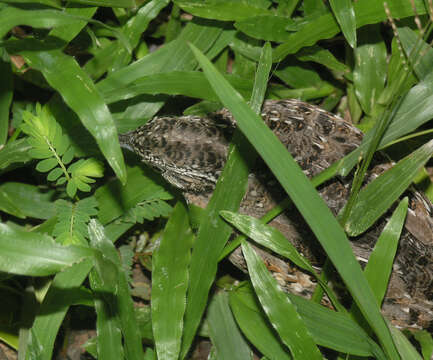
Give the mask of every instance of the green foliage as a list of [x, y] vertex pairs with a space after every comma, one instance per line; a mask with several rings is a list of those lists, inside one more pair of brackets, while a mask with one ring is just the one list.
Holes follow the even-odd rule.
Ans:
[[172, 207], [162, 198], [157, 198], [155, 199], [150, 199], [139, 203], [133, 208], [128, 211], [123, 217], [123, 221], [127, 222], [138, 223], [142, 223], [146, 220], [151, 221], [158, 217], [166, 217], [172, 212]]
[[[419, 342], [424, 359], [431, 357], [433, 342], [430, 334], [421, 331], [410, 337], [384, 322], [375, 299], [384, 297], [407, 201], [403, 201], [383, 232], [364, 274], [355, 259], [345, 237], [364, 231], [395, 203], [430, 158], [432, 129], [415, 130], [433, 119], [433, 51], [429, 44], [432, 29], [425, 0], [395, 0], [388, 2], [390, 15], [397, 20], [394, 33], [385, 23], [388, 18], [381, 0], [342, 1], [294, 0], [196, 0], [102, 1], [17, 0], [0, 2], [0, 69], [3, 77], [0, 86], [0, 212], [7, 223], [0, 223], [0, 268], [2, 272], [1, 297], [10, 302], [21, 296], [24, 311], [0, 310], [0, 319], [13, 317], [13, 324], [33, 324], [29, 330], [1, 327], [0, 339], [19, 350], [21, 359], [53, 359], [55, 349], [66, 353], [57, 336], [62, 326], [67, 334], [70, 321], [63, 320], [72, 305], [92, 306], [98, 337], [93, 339], [91, 354], [98, 359], [188, 359], [199, 334], [212, 343], [211, 358], [251, 358], [249, 347], [259, 356], [271, 359], [321, 358], [324, 347], [328, 358], [420, 358], [408, 340]], [[223, 103], [235, 114], [244, 136], [234, 135], [236, 145], [207, 208], [199, 212], [171, 200], [176, 196], [152, 170], [137, 163], [133, 156], [123, 157], [117, 135], [139, 127], [164, 107], [164, 113], [204, 114], [220, 109]], [[274, 141], [256, 115], [264, 99], [297, 98], [314, 103], [348, 118], [367, 133], [360, 147], [312, 181], [314, 186], [338, 173], [345, 176], [365, 157], [347, 213], [342, 215], [344, 226], [340, 226], [283, 148]], [[266, 161], [312, 228], [358, 306], [349, 307], [337, 297], [338, 288], [329, 286], [278, 231], [264, 224], [283, 210], [277, 206], [263, 221], [235, 213], [245, 191], [250, 162], [258, 154]], [[251, 239], [314, 274], [337, 311], [292, 294], [283, 293], [248, 243]], [[233, 230], [231, 223], [246, 235], [243, 242], [250, 279], [246, 284], [232, 285], [246, 278], [227, 270], [227, 261], [220, 263], [241, 241], [226, 244]], [[358, 193], [373, 153], [390, 145], [396, 165]], [[152, 279], [152, 303], [134, 307], [130, 288]], [[156, 240], [144, 247], [136, 240], [138, 229]], [[23, 291], [22, 276], [30, 277], [34, 286]], [[414, 26], [414, 5], [425, 35]], [[430, 177], [423, 179], [426, 194], [433, 193]], [[191, 232], [190, 222], [198, 229], [196, 236]], [[40, 303], [25, 302], [35, 296]], [[104, 172], [103, 163], [114, 171]], [[225, 294], [217, 289], [223, 282]], [[45, 176], [31, 172], [34, 167]]]
[[103, 177], [103, 168], [102, 163], [94, 159], [79, 160], [65, 168], [74, 158], [75, 150], [66, 134], [64, 134], [60, 126], [49, 112], [47, 107], [42, 107], [37, 103], [36, 110], [36, 116], [26, 110], [22, 114], [24, 123], [21, 125], [21, 129], [29, 136], [28, 143], [33, 147], [28, 153], [34, 158], [40, 160], [36, 166], [36, 170], [43, 172], [48, 172], [47, 181], [56, 181], [56, 185], [61, 185], [67, 183], [66, 191], [69, 197], [73, 198], [78, 190], [85, 192], [89, 192], [92, 188], [87, 184], [96, 182], [92, 177]]
[[57, 222], [53, 230], [53, 235], [60, 244], [67, 245], [73, 244], [86, 246], [88, 237], [87, 226], [91, 216], [97, 215], [97, 202], [94, 197], [89, 197], [73, 203], [60, 199], [55, 202], [57, 213], [56, 212]]

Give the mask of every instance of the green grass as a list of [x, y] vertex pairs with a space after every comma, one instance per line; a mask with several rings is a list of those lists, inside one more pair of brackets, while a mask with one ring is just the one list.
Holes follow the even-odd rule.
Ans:
[[[420, 174], [433, 152], [427, 124], [433, 117], [433, 50], [419, 37], [410, 0], [395, 0], [389, 3], [390, 14], [397, 20], [399, 42], [391, 29], [381, 0], [333, 1], [208, 0], [94, 1], [70, 1], [66, 7], [58, 0], [0, 2], [0, 74], [0, 212], [0, 262], [2, 299], [14, 305], [0, 308], [0, 339], [18, 351], [20, 359], [52, 359], [54, 350], [66, 346], [61, 337], [71, 331], [71, 317], [94, 312], [86, 319], [98, 333], [86, 349], [97, 359], [189, 359], [200, 338], [212, 343], [211, 359], [252, 359], [252, 352], [270, 359], [320, 359], [325, 348], [327, 358], [428, 359], [433, 347], [431, 336], [423, 331], [408, 339], [381, 316], [380, 308], [407, 207], [407, 198], [400, 202], [377, 244], [373, 258], [363, 273], [351, 250], [348, 238], [366, 230], [394, 204], [413, 181], [421, 182]], [[200, 213], [185, 207], [179, 194], [138, 160], [121, 152], [117, 136], [145, 123], [158, 113], [202, 114], [225, 105], [239, 122], [228, 161], [207, 208]], [[255, 240], [312, 273], [314, 269], [276, 230], [236, 213], [245, 190], [249, 168], [258, 155], [265, 161], [313, 231], [354, 301], [345, 307], [322, 279], [318, 279], [338, 312], [281, 290], [248, 243]], [[362, 145], [310, 183], [291, 157], [257, 115], [264, 98], [299, 98], [348, 117], [367, 134]], [[359, 167], [352, 197], [340, 219], [335, 219], [314, 188], [325, 178], [348, 174], [355, 166]], [[234, 275], [220, 263], [222, 253], [227, 255], [232, 225], [248, 236], [241, 239], [250, 277]], [[360, 187], [374, 152], [391, 144], [397, 166], [361, 191]], [[128, 284], [134, 262], [139, 264], [153, 284], [152, 295], [141, 295]], [[428, 25], [426, 2], [418, 0], [414, 4], [424, 26]], [[145, 249], [133, 231], [146, 232], [151, 237]], [[433, 193], [430, 180], [424, 176], [423, 189], [428, 196]], [[416, 136], [417, 129], [422, 126], [425, 136]], [[421, 353], [414, 348], [415, 339], [419, 341]], [[156, 251], [152, 242], [161, 242]]]

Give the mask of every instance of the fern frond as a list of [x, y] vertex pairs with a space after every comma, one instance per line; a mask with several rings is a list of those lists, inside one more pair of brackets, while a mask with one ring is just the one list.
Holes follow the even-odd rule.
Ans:
[[88, 184], [96, 182], [92, 177], [103, 177], [103, 167], [102, 163], [92, 158], [85, 160], [81, 159], [69, 166], [68, 171], [71, 175], [71, 179], [68, 183], [66, 191], [70, 197], [74, 196], [77, 190], [87, 192], [91, 190], [91, 188]]
[[74, 154], [74, 150], [70, 143], [69, 138], [63, 134], [60, 126], [49, 112], [46, 107], [42, 108], [39, 103], [36, 106], [36, 116], [28, 111], [23, 111], [22, 115], [24, 123], [21, 125], [21, 129], [29, 136], [28, 142], [33, 148], [28, 152], [33, 158], [42, 160], [37, 164], [36, 169], [41, 172], [49, 172], [48, 177], [53, 181], [57, 179], [63, 174], [65, 180], [69, 180], [69, 175], [66, 170], [65, 165], [72, 160]]
[[69, 166], [68, 170], [66, 167], [73, 159], [76, 154], [75, 148], [72, 145], [67, 135], [63, 133], [61, 126], [49, 112], [47, 107], [42, 107], [37, 103], [35, 115], [28, 111], [23, 111], [23, 123], [20, 128], [29, 136], [28, 143], [33, 147], [28, 153], [34, 158], [40, 160], [35, 169], [41, 172], [49, 172], [46, 178], [50, 181], [56, 181], [56, 185], [62, 185], [67, 182], [66, 192], [72, 199], [78, 190], [88, 192], [92, 189], [88, 184], [96, 182], [92, 177], [103, 177], [103, 167], [101, 163], [94, 159], [81, 159]]
[[151, 221], [158, 217], [168, 217], [172, 210], [172, 207], [164, 200], [168, 200], [172, 199], [172, 195], [162, 189], [152, 194], [152, 196], [144, 200], [139, 203], [134, 207], [129, 210], [123, 215], [122, 220], [126, 222], [139, 223], [143, 223], [145, 219]]
[[97, 215], [97, 200], [93, 197], [89, 197], [74, 203], [64, 200], [57, 200], [56, 203], [57, 217], [58, 221], [53, 230], [53, 234], [56, 238], [56, 241], [64, 245], [76, 244], [83, 245], [87, 245], [87, 240], [88, 236], [87, 225], [91, 216]]

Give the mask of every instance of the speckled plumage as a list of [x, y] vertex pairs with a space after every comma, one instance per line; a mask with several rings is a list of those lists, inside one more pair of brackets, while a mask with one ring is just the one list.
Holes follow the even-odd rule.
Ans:
[[[183, 191], [187, 200], [200, 206], [205, 206], [226, 161], [229, 141], [235, 126], [235, 121], [229, 112], [225, 109], [205, 117], [188, 116], [176, 117], [156, 117], [140, 128], [120, 137], [121, 143], [141, 156], [144, 161], [160, 171], [166, 180]], [[383, 311], [394, 324], [401, 327], [424, 328], [433, 329], [433, 205], [419, 193], [413, 192], [406, 221], [387, 294], [383, 306]], [[263, 103], [262, 118], [291, 153], [307, 176], [312, 177], [359, 146], [363, 135], [358, 129], [333, 114], [312, 105], [296, 100], [271, 100]], [[263, 215], [286, 196], [263, 162], [259, 162], [249, 177], [249, 186], [240, 208], [241, 212], [257, 217]], [[294, 209], [279, 216], [271, 222], [303, 253], [311, 260], [319, 265], [323, 255], [316, 240], [299, 213]], [[309, 295], [315, 286], [311, 278], [275, 256], [258, 249], [275, 276], [286, 289], [304, 295]], [[351, 179], [334, 178], [321, 186], [319, 192], [334, 214], [338, 213], [345, 203], [349, 195]], [[383, 218], [368, 231], [352, 242], [353, 251], [361, 261], [366, 261], [387, 219]], [[368, 177], [373, 178], [391, 166], [390, 162], [382, 160], [370, 172]], [[230, 260], [240, 267], [244, 267], [243, 258], [239, 250], [231, 255]]]

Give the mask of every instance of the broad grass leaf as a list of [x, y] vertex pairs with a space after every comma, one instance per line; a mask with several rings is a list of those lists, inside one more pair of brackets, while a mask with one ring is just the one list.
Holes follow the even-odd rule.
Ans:
[[294, 21], [287, 17], [269, 14], [265, 15], [259, 15], [235, 22], [235, 28], [251, 37], [261, 40], [280, 42], [288, 40], [290, 33], [297, 30], [297, 25]]
[[0, 185], [0, 191], [13, 201], [15, 207], [17, 207], [22, 215], [38, 219], [48, 219], [55, 215], [55, 207], [53, 202], [54, 196], [54, 191], [44, 191], [38, 186], [15, 182], [6, 182]]
[[45, 276], [54, 274], [63, 270], [87, 258], [92, 258], [94, 254], [93, 250], [82, 247], [74, 246], [67, 247], [57, 244], [48, 236], [36, 233], [31, 233], [14, 226], [6, 224], [0, 224], [0, 271], [18, 275], [39, 276]]
[[243, 150], [247, 143], [236, 134], [233, 140], [236, 145], [240, 147], [240, 151], [233, 146], [229, 152], [228, 160], [218, 181], [214, 192], [208, 204], [198, 230], [197, 237], [194, 243], [190, 268], [190, 280], [187, 298], [187, 306], [185, 316], [185, 324], [181, 354], [181, 358], [185, 357], [192, 342], [206, 306], [208, 294], [217, 272], [217, 265], [219, 261], [219, 257], [232, 231], [230, 226], [218, 217], [218, 212], [223, 209], [230, 210], [237, 210], [246, 190], [248, 171], [248, 166], [244, 161], [251, 156], [251, 152], [247, 153]]

